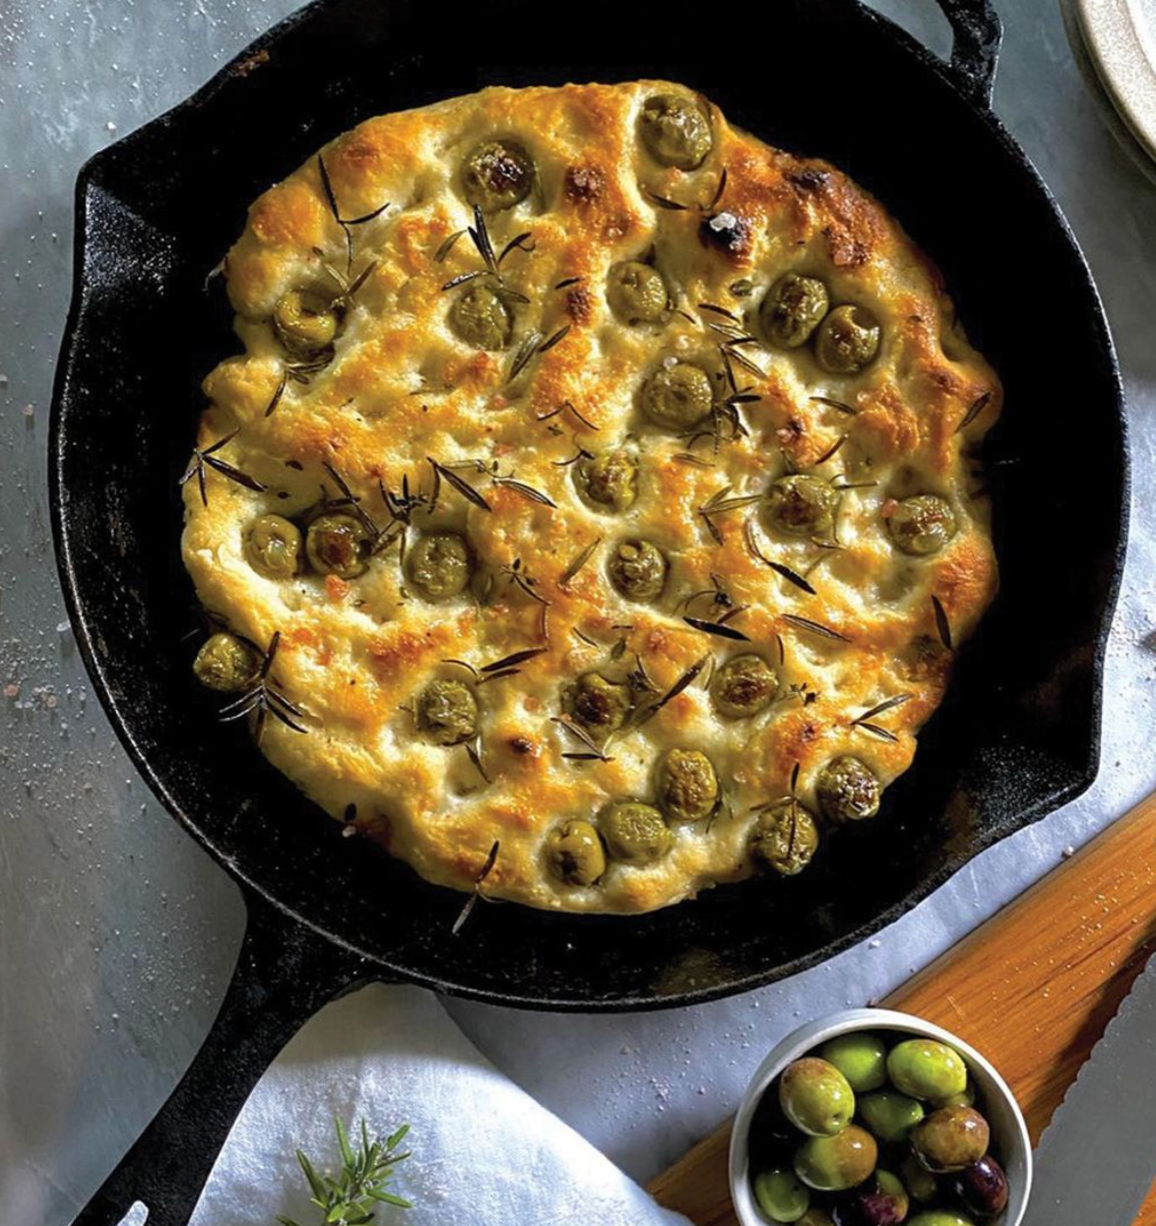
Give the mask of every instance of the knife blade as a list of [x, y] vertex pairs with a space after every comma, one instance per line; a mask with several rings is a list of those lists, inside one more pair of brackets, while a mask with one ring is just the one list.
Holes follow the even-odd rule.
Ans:
[[1033, 1189], [1023, 1226], [1087, 1226], [1091, 1221], [1126, 1226], [1133, 1222], [1156, 1176], [1156, 955], [1142, 971], [1064, 1097], [1035, 1150]]

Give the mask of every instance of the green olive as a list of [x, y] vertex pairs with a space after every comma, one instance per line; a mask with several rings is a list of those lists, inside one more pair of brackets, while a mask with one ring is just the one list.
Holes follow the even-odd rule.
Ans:
[[272, 321], [274, 330], [283, 347], [296, 357], [314, 357], [329, 347], [336, 337], [340, 323], [340, 315], [331, 298], [317, 292], [308, 290], [290, 290], [279, 299], [273, 312]]
[[807, 1210], [797, 1222], [796, 1226], [834, 1226], [833, 1218], [824, 1210], [813, 1206]]
[[633, 706], [629, 687], [623, 683], [611, 682], [596, 672], [589, 672], [580, 676], [566, 695], [565, 708], [575, 721], [594, 734], [608, 734], [622, 728]]
[[975, 1105], [976, 1097], [975, 1088], [970, 1079], [962, 1092], [948, 1096], [942, 1099], [932, 1099], [932, 1106], [937, 1109], [942, 1107], [961, 1106], [971, 1107]]
[[513, 325], [513, 315], [506, 301], [489, 286], [475, 283], [458, 297], [451, 306], [449, 316], [451, 325], [459, 337], [467, 343], [486, 350], [501, 350], [510, 343]]
[[964, 1091], [968, 1081], [967, 1067], [961, 1056], [948, 1045], [931, 1039], [916, 1038], [900, 1042], [888, 1055], [887, 1068], [892, 1084], [902, 1093], [921, 1099], [942, 1099]]
[[608, 563], [608, 574], [613, 586], [624, 598], [637, 602], [653, 601], [663, 593], [667, 576], [668, 564], [663, 552], [651, 542], [644, 539], [634, 538], [619, 542]]
[[907, 1190], [912, 1199], [925, 1204], [936, 1199], [938, 1192], [938, 1183], [935, 1177], [925, 1168], [912, 1151], [908, 1151], [901, 1161], [900, 1168], [900, 1175]]
[[810, 1201], [810, 1192], [792, 1171], [776, 1168], [759, 1172], [752, 1181], [752, 1190], [758, 1206], [764, 1217], [775, 1223], [796, 1223], [807, 1213]]
[[877, 1169], [874, 1174], [875, 1187], [871, 1195], [876, 1198], [875, 1203], [884, 1209], [889, 1209], [894, 1222], [902, 1223], [906, 1218], [910, 1208], [910, 1200], [909, 1195], [902, 1181], [895, 1175], [883, 1169]]
[[299, 568], [302, 543], [301, 531], [290, 521], [278, 515], [269, 514], [258, 517], [251, 526], [245, 542], [246, 557], [254, 570], [266, 577], [276, 579], [292, 577]]
[[602, 875], [606, 867], [605, 851], [597, 830], [590, 822], [582, 820], [570, 820], [552, 830], [547, 841], [547, 854], [550, 867], [555, 876], [568, 884], [586, 886], [594, 884]]
[[619, 513], [625, 512], [635, 503], [638, 492], [638, 461], [633, 455], [623, 449], [605, 451], [591, 459], [580, 464], [578, 474], [585, 494], [590, 501]]
[[531, 157], [522, 145], [515, 141], [491, 139], [475, 145], [463, 161], [461, 171], [463, 193], [469, 203], [480, 207], [483, 211], [492, 212], [511, 208], [526, 198], [532, 189], [534, 178], [534, 166]]
[[193, 664], [193, 672], [198, 681], [207, 688], [220, 692], [236, 692], [246, 689], [257, 677], [261, 664], [261, 657], [251, 645], [234, 635], [224, 632], [219, 632], [212, 635], [199, 650]]
[[949, 503], [941, 497], [927, 494], [910, 497], [900, 502], [888, 519], [888, 526], [895, 545], [904, 552], [916, 556], [927, 556], [937, 552], [952, 539], [957, 530], [957, 519]]
[[433, 680], [421, 693], [416, 701], [415, 715], [418, 729], [437, 745], [458, 745], [473, 738], [477, 731], [478, 704], [474, 694], [464, 682], [449, 680]]
[[974, 1226], [974, 1220], [968, 1216], [953, 1210], [935, 1209], [920, 1212], [913, 1218], [908, 1219], [907, 1226]]
[[668, 853], [673, 844], [673, 837], [662, 816], [653, 806], [633, 801], [622, 801], [609, 804], [599, 816], [599, 826], [611, 855], [617, 859], [633, 863], [652, 863]]
[[640, 261], [626, 261], [613, 267], [610, 271], [607, 283], [607, 299], [614, 313], [626, 324], [654, 323], [662, 321], [667, 314], [669, 294], [664, 279], [654, 267]]
[[835, 1135], [810, 1136], [797, 1151], [794, 1158], [794, 1169], [801, 1180], [809, 1186], [819, 1191], [840, 1191], [856, 1186], [869, 1178], [875, 1168], [878, 1152], [876, 1140], [862, 1128], [851, 1124]]
[[421, 537], [406, 553], [406, 568], [409, 580], [426, 601], [436, 602], [459, 595], [466, 589], [471, 577], [472, 563], [469, 549], [464, 539], [458, 534], [447, 532], [437, 532]]
[[890, 1143], [904, 1140], [913, 1128], [924, 1119], [924, 1108], [918, 1100], [893, 1090], [882, 1090], [862, 1096], [858, 1104], [859, 1114], [867, 1128], [881, 1141]]
[[812, 1056], [795, 1060], [784, 1069], [779, 1082], [779, 1102], [786, 1117], [796, 1128], [809, 1136], [833, 1136], [841, 1132], [850, 1124], [855, 1112], [855, 1096], [849, 1083], [842, 1073], [828, 1061]]
[[717, 670], [710, 691], [716, 708], [723, 716], [734, 719], [753, 716], [765, 709], [775, 698], [778, 688], [778, 678], [776, 672], [762, 657], [752, 653], [745, 653], [733, 657]]
[[711, 379], [704, 368], [689, 362], [678, 361], [668, 366], [660, 366], [642, 387], [642, 413], [654, 424], [673, 433], [683, 433], [692, 429], [706, 418], [711, 411], [714, 397]]
[[887, 1082], [886, 1063], [887, 1047], [878, 1035], [865, 1031], [857, 1031], [835, 1037], [824, 1044], [819, 1051], [819, 1055], [837, 1068], [844, 1076], [857, 1095], [879, 1089]]
[[365, 526], [353, 516], [341, 513], [326, 513], [313, 520], [308, 526], [305, 547], [308, 560], [312, 568], [320, 574], [335, 575], [343, 579], [353, 579], [367, 570], [371, 543]]
[[816, 791], [820, 812], [828, 820], [838, 822], [855, 821], [872, 817], [877, 813], [880, 805], [881, 789], [879, 781], [872, 771], [859, 759], [846, 754], [829, 762], [820, 770], [816, 783]]
[[720, 787], [716, 772], [709, 758], [700, 750], [673, 748], [665, 754], [658, 767], [656, 789], [657, 802], [668, 819], [679, 821], [698, 821], [709, 817], [719, 805]]
[[849, 304], [836, 306], [827, 314], [819, 326], [815, 340], [815, 354], [820, 365], [830, 373], [847, 375], [859, 373], [872, 362], [878, 353], [882, 329], [877, 317], [865, 307]]
[[639, 118], [639, 136], [648, 153], [660, 164], [687, 171], [695, 169], [705, 160], [711, 149], [713, 140], [708, 119], [698, 104], [689, 98], [673, 94], [653, 95], [644, 102]]
[[944, 1173], [962, 1170], [978, 1161], [986, 1154], [990, 1138], [989, 1125], [983, 1116], [973, 1108], [960, 1106], [940, 1108], [926, 1118], [911, 1133], [911, 1144], [920, 1161], [933, 1173]]
[[764, 298], [760, 306], [760, 316], [765, 334], [774, 343], [787, 348], [796, 348], [804, 344], [819, 325], [828, 311], [829, 299], [826, 287], [820, 279], [788, 272], [776, 281]]
[[783, 876], [792, 876], [803, 870], [812, 858], [818, 845], [818, 831], [813, 815], [800, 802], [788, 798], [761, 813], [755, 825], [751, 843], [751, 853], [757, 865], [774, 871]]
[[806, 474], [789, 474], [772, 483], [767, 496], [767, 515], [772, 525], [791, 535], [810, 538], [827, 538], [833, 533], [835, 516], [840, 496], [839, 491], [822, 479]]

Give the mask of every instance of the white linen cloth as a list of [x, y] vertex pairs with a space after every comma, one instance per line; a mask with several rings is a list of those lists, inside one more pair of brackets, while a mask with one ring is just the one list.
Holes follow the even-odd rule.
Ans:
[[469, 1042], [430, 992], [413, 987], [373, 984], [332, 1003], [311, 1019], [280, 1053], [248, 1099], [218, 1159], [189, 1226], [270, 1226], [281, 1213], [309, 1226], [320, 1220], [294, 1155], [301, 1147], [321, 1173], [337, 1174], [340, 1165], [333, 1121], [339, 1115], [354, 1140], [363, 1117], [372, 1135], [386, 1136], [407, 1121], [412, 1127], [404, 1145], [413, 1155], [399, 1166], [390, 1190], [414, 1203], [410, 1211], [379, 1205], [374, 1226], [560, 1226], [564, 1223], [605, 1226], [685, 1226], [686, 1218], [661, 1209], [645, 1192], [584, 1139], [499, 1073]]

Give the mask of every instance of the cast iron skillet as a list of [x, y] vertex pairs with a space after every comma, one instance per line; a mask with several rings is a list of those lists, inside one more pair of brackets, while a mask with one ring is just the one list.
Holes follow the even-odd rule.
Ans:
[[[1124, 552], [1128, 482], [1121, 391], [1106, 322], [1082, 257], [1045, 187], [988, 108], [1001, 28], [987, 0], [939, 0], [955, 34], [950, 66], [853, 0], [783, 0], [734, 10], [668, 2], [657, 17], [648, 6], [589, 0], [562, 37], [546, 35], [550, 14], [526, 0], [438, 10], [413, 0], [322, 0], [280, 24], [185, 104], [96, 156], [78, 178], [75, 292], [54, 395], [51, 480], [58, 562], [79, 645], [116, 730], [161, 801], [241, 883], [250, 920], [235, 978], [209, 1039], [174, 1095], [77, 1221], [108, 1226], [139, 1196], [157, 1223], [184, 1222], [247, 1091], [283, 1042], [324, 1001], [363, 979], [395, 977], [495, 1003], [556, 1009], [631, 1009], [690, 1004], [757, 986], [815, 964], [899, 917], [983, 848], [1075, 796], [1091, 783], [1098, 765], [1101, 658]], [[923, 734], [915, 768], [891, 789], [881, 818], [837, 837], [799, 880], [719, 888], [696, 902], [637, 919], [550, 916], [513, 906], [479, 908], [457, 938], [449, 933], [462, 896], [430, 886], [362, 840], [350, 840], [262, 759], [235, 727], [222, 727], [189, 678], [194, 599], [178, 558], [178, 485], [202, 403], [199, 378], [236, 345], [221, 294], [202, 290], [205, 275], [242, 227], [246, 202], [361, 118], [497, 84], [665, 76], [704, 90], [739, 124], [777, 145], [831, 159], [879, 195], [941, 266], [973, 339], [1004, 377], [1008, 407], [986, 450], [1004, 587], [978, 638], [964, 653], [949, 700]], [[1084, 481], [1078, 498], [1063, 481], [1073, 473]]]

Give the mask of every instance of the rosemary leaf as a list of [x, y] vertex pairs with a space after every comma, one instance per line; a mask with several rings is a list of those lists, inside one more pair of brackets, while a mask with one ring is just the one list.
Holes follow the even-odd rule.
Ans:
[[740, 631], [726, 624], [684, 615], [683, 621], [693, 628], [705, 633], [732, 640], [745, 642], [750, 641], [748, 637]]
[[[468, 501], [483, 510], [492, 511], [491, 507], [483, 495], [449, 469], [428, 455], [427, 460], [439, 480], [443, 480]], [[431, 499], [431, 503], [436, 501], [436, 494]]]
[[949, 650], [953, 648], [952, 632], [946, 611], [938, 597], [932, 594], [931, 599], [933, 606], [938, 633], [943, 646]]
[[792, 625], [825, 638], [846, 642], [851, 641], [847, 636], [817, 622], [796, 615], [784, 614], [781, 619]]

